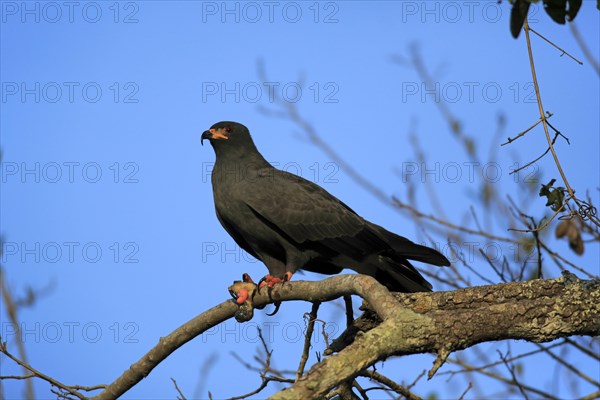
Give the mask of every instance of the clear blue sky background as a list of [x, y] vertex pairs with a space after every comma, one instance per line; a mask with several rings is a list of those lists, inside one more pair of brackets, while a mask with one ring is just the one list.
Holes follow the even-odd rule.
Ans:
[[[427, 169], [439, 168], [438, 174], [415, 175], [422, 212], [434, 212], [423, 188], [430, 181], [442, 196], [447, 219], [462, 223], [483, 178], [481, 168], [470, 178], [467, 156], [453, 138], [431, 95], [425, 93], [416, 69], [391, 62], [393, 56], [409, 57], [409, 48], [415, 42], [451, 108], [487, 153], [501, 113], [508, 119], [502, 137], [513, 136], [538, 120], [524, 36], [514, 41], [508, 30], [508, 2], [281, 2], [265, 3], [177, 1], [105, 2], [55, 3], [2, 1], [0, 33], [2, 186], [0, 232], [6, 241], [3, 262], [9, 286], [21, 297], [27, 287], [51, 289], [34, 306], [20, 312], [30, 363], [64, 383], [87, 385], [111, 382], [166, 334], [204, 310], [228, 298], [226, 287], [244, 271], [259, 279], [267, 269], [239, 251], [215, 218], [209, 174], [214, 157], [211, 147], [200, 147], [200, 134], [218, 120], [236, 120], [248, 125], [261, 152], [273, 163], [318, 182], [365, 217], [407, 237], [421, 238], [421, 230], [412, 221], [378, 202], [303, 137], [291, 122], [260, 114], [257, 106], [270, 107], [269, 87], [295, 104], [326, 141], [385, 193], [406, 196], [399, 172], [415, 165], [407, 133], [416, 131], [428, 157]], [[261, 310], [252, 322], [243, 326], [229, 321], [179, 350], [129, 393], [126, 398], [175, 398], [172, 376], [188, 398], [205, 398], [209, 389], [216, 398], [243, 394], [259, 386], [258, 374], [246, 371], [229, 353], [251, 358], [257, 347], [255, 326], [261, 326], [274, 353], [274, 366], [294, 370], [301, 351], [303, 319], [309, 304], [285, 304], [277, 317], [266, 317]], [[534, 51], [545, 108], [557, 115], [551, 121], [571, 139], [570, 146], [559, 140], [558, 152], [572, 184], [582, 195], [587, 189], [598, 205], [599, 169], [599, 79], [566, 26], [555, 25], [539, 7], [534, 7], [532, 26], [585, 63], [581, 66], [536, 37]], [[523, 179], [507, 175], [514, 163], [535, 159], [545, 148], [541, 129], [509, 148], [494, 146], [488, 158], [498, 161], [498, 189], [517, 196]], [[596, 60], [599, 56], [599, 24], [595, 1], [585, 1], [576, 22]], [[383, 372], [395, 379], [410, 382], [434, 359], [428, 355], [385, 364]], [[460, 395], [466, 384], [441, 379], [417, 387], [418, 393], [450, 398]], [[572, 256], [562, 241], [555, 247], [598, 274], [598, 244], [590, 245], [583, 257]], [[331, 305], [320, 313], [332, 336], [343, 328], [342, 308]], [[558, 176], [550, 157], [536, 164], [538, 184]], [[12, 329], [3, 306], [0, 310], [2, 336], [15, 351]], [[2, 384], [6, 398], [21, 398], [23, 382], [12, 381]], [[1, 374], [19, 374], [13, 362], [1, 359]], [[52, 398], [45, 382], [34, 382], [39, 398]], [[553, 370], [544, 371], [543, 386], [553, 389]], [[544, 202], [538, 198], [529, 205], [539, 218]], [[258, 61], [263, 60], [269, 85], [258, 75]], [[461, 166], [457, 180], [444, 166]], [[214, 362], [207, 376], [201, 368], [211, 358]], [[570, 393], [563, 384], [556, 395]], [[323, 350], [322, 337], [313, 350]], [[544, 364], [529, 369], [534, 376]], [[481, 348], [495, 354], [494, 345]], [[274, 384], [261, 397], [278, 389]]]

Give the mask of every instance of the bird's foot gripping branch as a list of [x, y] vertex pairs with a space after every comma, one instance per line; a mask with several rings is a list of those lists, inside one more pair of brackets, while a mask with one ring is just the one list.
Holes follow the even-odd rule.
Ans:
[[242, 276], [242, 281], [235, 281], [228, 289], [234, 301], [239, 307], [235, 314], [235, 317], [238, 322], [245, 322], [251, 320], [254, 314], [252, 301], [258, 290], [258, 286], [246, 272]]
[[[239, 307], [234, 316], [238, 322], [246, 322], [252, 319], [254, 314], [254, 309], [253, 300], [255, 295], [260, 292], [261, 288], [267, 287], [269, 298], [273, 301], [273, 296], [277, 297], [277, 291], [273, 292], [274, 285], [278, 283], [284, 283], [290, 281], [292, 273], [287, 271], [281, 278], [275, 277], [271, 275], [267, 275], [260, 280], [257, 285], [248, 274], [244, 273], [241, 281], [235, 281], [228, 289], [234, 301]], [[275, 315], [279, 309], [281, 302], [276, 300], [274, 301], [275, 309], [269, 316]]]

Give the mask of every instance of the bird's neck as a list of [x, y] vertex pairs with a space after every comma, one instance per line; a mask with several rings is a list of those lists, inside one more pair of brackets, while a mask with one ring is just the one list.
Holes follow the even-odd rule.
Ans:
[[256, 177], [259, 171], [268, 168], [273, 168], [256, 149], [250, 149], [246, 148], [239, 151], [234, 151], [231, 148], [221, 152], [219, 148], [215, 148], [216, 156], [216, 160], [213, 172], [213, 178], [218, 177], [229, 176], [234, 177], [233, 182], [246, 179], [248, 177]]

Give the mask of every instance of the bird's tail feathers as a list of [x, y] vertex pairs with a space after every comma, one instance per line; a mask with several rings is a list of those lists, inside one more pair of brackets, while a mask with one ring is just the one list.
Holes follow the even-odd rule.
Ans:
[[432, 285], [406, 260], [399, 262], [388, 257], [379, 255], [376, 260], [372, 260], [369, 265], [374, 272], [372, 275], [380, 282], [384, 284], [390, 291], [407, 292], [427, 292], [432, 291]]
[[449, 266], [450, 264], [449, 260], [443, 255], [435, 249], [425, 246], [417, 244], [408, 239], [389, 231], [382, 227], [372, 223], [369, 223], [371, 228], [383, 239], [388, 243], [392, 251], [388, 251], [386, 255], [400, 263], [401, 263], [406, 259], [418, 261], [437, 266]]

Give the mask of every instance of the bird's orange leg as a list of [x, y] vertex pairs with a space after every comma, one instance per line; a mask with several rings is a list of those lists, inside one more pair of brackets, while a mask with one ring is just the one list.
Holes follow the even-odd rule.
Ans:
[[[260, 289], [266, 286], [268, 290], [269, 297], [271, 297], [271, 292], [275, 284], [287, 282], [291, 280], [293, 273], [288, 271], [281, 278], [275, 277], [269, 274], [264, 277], [259, 281], [258, 286], [258, 291], [260, 294]], [[274, 301], [275, 309], [272, 313], [265, 314], [271, 316], [275, 315], [278, 311], [280, 307], [281, 303], [280, 301]]]
[[288, 271], [281, 278], [275, 277], [269, 274], [262, 278], [261, 279], [258, 284], [259, 288], [259, 289], [264, 287], [265, 286], [269, 287], [267, 288], [271, 288], [277, 283], [283, 283], [291, 280], [293, 273]]

